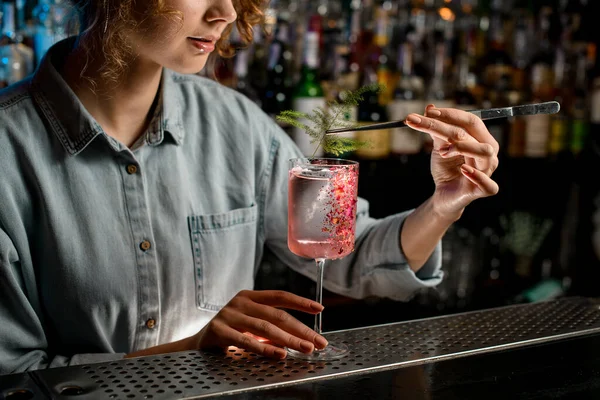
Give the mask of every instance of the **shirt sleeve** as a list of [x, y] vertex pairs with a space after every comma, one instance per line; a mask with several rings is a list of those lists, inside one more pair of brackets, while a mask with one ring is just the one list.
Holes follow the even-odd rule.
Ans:
[[[405, 219], [413, 210], [379, 219], [375, 219], [369, 216], [369, 204], [365, 199], [359, 198], [357, 216], [355, 251], [341, 260], [327, 261], [324, 273], [324, 287], [333, 292], [352, 298], [363, 298], [371, 296], [384, 297], [399, 301], [408, 301], [421, 289], [435, 286], [441, 282], [443, 275], [441, 268], [441, 242], [438, 243], [430, 258], [417, 273], [412, 271], [400, 246], [400, 232]], [[316, 268], [314, 260], [308, 260], [295, 255], [287, 248], [287, 199], [288, 159], [303, 156], [292, 141], [286, 134], [281, 136], [279, 149], [274, 155], [268, 186], [264, 189], [267, 193], [265, 225], [266, 243], [277, 257], [295, 271], [314, 280], [316, 279]]]
[[56, 355], [49, 351], [46, 336], [35, 299], [37, 298], [35, 280], [32, 275], [21, 269], [21, 261], [18, 256], [18, 252], [7, 234], [0, 228], [0, 375], [23, 372], [28, 370], [116, 360], [123, 358], [125, 354], [83, 354], [68, 356]]

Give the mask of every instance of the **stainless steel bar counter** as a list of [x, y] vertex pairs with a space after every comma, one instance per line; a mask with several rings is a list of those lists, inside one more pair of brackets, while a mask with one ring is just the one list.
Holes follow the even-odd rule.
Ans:
[[170, 399], [190, 398], [296, 399], [331, 398], [384, 399], [403, 398], [446, 399], [487, 398], [600, 398], [600, 300], [574, 297], [538, 303], [512, 306], [440, 317], [327, 333], [325, 337], [346, 343], [352, 351], [344, 359], [328, 362], [307, 362], [290, 358], [279, 361], [266, 359], [239, 349], [230, 349], [226, 354], [195, 351], [123, 360], [115, 362], [33, 371], [29, 373], [0, 376], [0, 398], [9, 400], [28, 399]]

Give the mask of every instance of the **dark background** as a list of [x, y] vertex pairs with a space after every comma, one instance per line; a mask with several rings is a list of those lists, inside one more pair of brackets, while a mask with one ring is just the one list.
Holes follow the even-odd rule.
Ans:
[[[406, 303], [377, 298], [358, 300], [350, 299], [325, 291], [323, 329], [327, 331], [406, 320], [494, 307], [510, 304], [540, 301], [563, 296], [600, 296], [600, 263], [592, 248], [592, 216], [600, 201], [598, 172], [600, 168], [600, 126], [589, 120], [592, 80], [600, 74], [600, 64], [597, 54], [587, 73], [585, 115], [588, 134], [582, 151], [576, 154], [567, 151], [541, 158], [512, 157], [503, 149], [499, 153], [500, 165], [493, 177], [501, 188], [495, 197], [477, 200], [468, 207], [460, 220], [454, 224], [443, 239], [444, 254], [442, 266], [447, 276], [439, 287], [422, 291]], [[416, 207], [429, 197], [434, 189], [429, 170], [430, 153], [422, 152], [416, 155], [369, 160], [351, 156], [360, 162], [359, 196], [369, 200], [372, 217], [382, 217]], [[258, 276], [258, 288], [281, 288], [310, 298], [314, 297], [314, 282], [278, 266], [277, 260], [271, 258], [266, 270]], [[552, 227], [540, 239], [539, 247], [531, 257], [522, 257], [509, 250], [508, 240], [518, 222], [528, 222], [527, 227], [541, 232], [541, 226], [546, 222]], [[582, 18], [580, 35], [596, 46], [600, 41], [600, 30], [595, 29], [595, 16], [600, 14], [600, 2], [583, 2], [586, 8]], [[552, 4], [556, 12], [560, 2], [531, 2], [537, 10], [540, 6]], [[311, 317], [296, 315], [310, 324]], [[506, 226], [502, 221], [512, 221], [513, 225]], [[517, 240], [532, 240], [531, 235]], [[493, 124], [509, 124], [497, 121]], [[520, 273], [524, 267], [528, 273]]]

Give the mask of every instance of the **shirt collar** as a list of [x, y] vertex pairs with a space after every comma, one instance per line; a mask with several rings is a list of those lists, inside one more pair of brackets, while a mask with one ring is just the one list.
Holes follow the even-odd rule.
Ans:
[[159, 100], [153, 120], [161, 122], [155, 131], [160, 132], [161, 136], [165, 133], [169, 135], [179, 145], [183, 144], [184, 137], [184, 133], [182, 113], [185, 109], [181, 91], [177, 89], [180, 87], [174, 80], [176, 75], [171, 71], [167, 69], [163, 69], [159, 96]]
[[[70, 37], [59, 42], [52, 46], [42, 60], [33, 77], [31, 87], [33, 97], [46, 119], [51, 130], [57, 137], [67, 152], [73, 156], [83, 151], [98, 135], [106, 135], [101, 127], [86, 109], [62, 77], [55, 67], [57, 60], [64, 60], [75, 45], [77, 37]], [[181, 112], [181, 95], [176, 89], [173, 79], [173, 73], [164, 68], [161, 80], [158, 103], [151, 123], [145, 136], [145, 141], [150, 145], [158, 145], [162, 143], [165, 135], [170, 136], [176, 144], [182, 145], [184, 136]]]

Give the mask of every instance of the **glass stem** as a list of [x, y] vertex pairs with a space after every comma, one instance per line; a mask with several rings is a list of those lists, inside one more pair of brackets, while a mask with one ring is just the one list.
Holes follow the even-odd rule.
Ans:
[[[323, 258], [316, 259], [317, 270], [316, 289], [316, 301], [320, 304], [322, 304], [322, 293], [323, 271], [325, 263], [325, 259]], [[318, 334], [322, 334], [322, 313], [315, 314], [315, 320], [314, 329]]]

